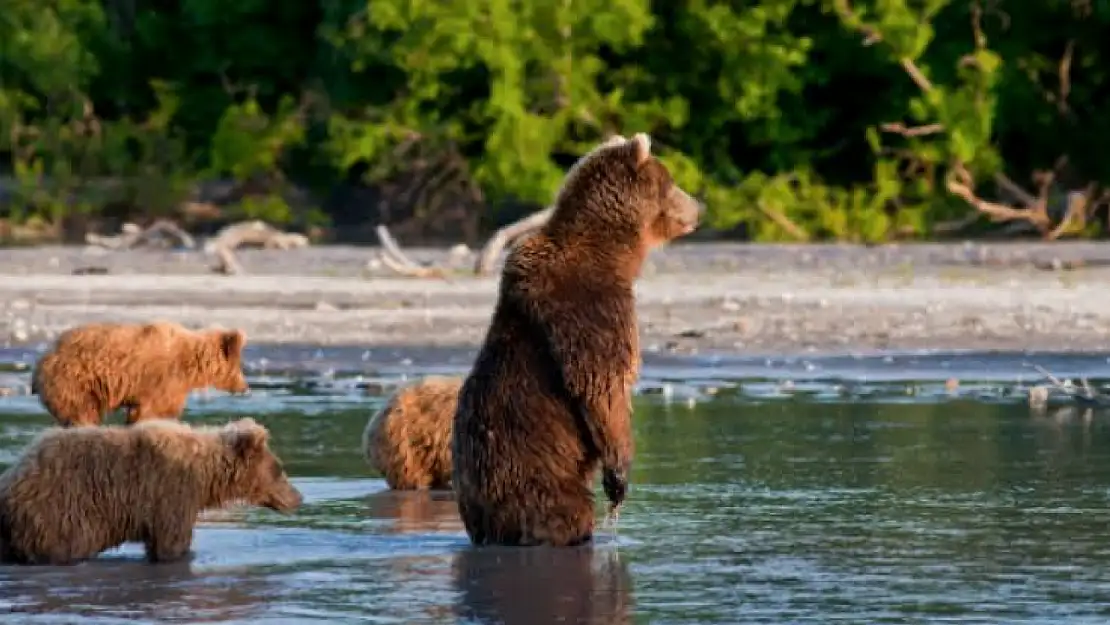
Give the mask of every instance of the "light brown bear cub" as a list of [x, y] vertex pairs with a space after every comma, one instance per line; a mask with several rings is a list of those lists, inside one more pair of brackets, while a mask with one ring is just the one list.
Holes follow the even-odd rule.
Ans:
[[32, 375], [32, 391], [60, 425], [99, 425], [106, 414], [125, 406], [129, 425], [150, 418], [180, 418], [190, 391], [210, 387], [233, 393], [245, 393], [249, 388], [241, 370], [241, 357], [247, 336], [240, 330], [213, 330], [194, 331], [172, 322], [157, 322], [145, 324], [96, 323], [75, 327], [61, 334], [50, 351], [37, 362]]
[[364, 430], [362, 441], [366, 459], [372, 467], [383, 474], [390, 488], [400, 490], [449, 489], [451, 479], [451, 460], [450, 449], [452, 425], [462, 378], [431, 376], [412, 384], [401, 388], [388, 399], [386, 405], [371, 418]]
[[640, 361], [634, 287], [647, 253], [652, 247], [694, 231], [700, 218], [701, 206], [674, 182], [667, 168], [651, 154], [649, 136], [637, 133], [630, 141], [618, 136], [581, 158], [566, 175], [550, 219], [539, 231], [510, 251], [502, 272], [497, 303], [482, 347], [459, 393], [453, 431], [453, 483], [466, 531], [473, 544], [569, 546], [591, 541], [595, 518], [592, 483], [600, 467], [605, 492], [614, 508], [624, 501], [632, 459], [631, 396]]
[[27, 564], [74, 564], [127, 542], [143, 542], [150, 562], [174, 561], [188, 555], [198, 512], [240, 500], [288, 514], [300, 506], [301, 494], [289, 483], [281, 462], [268, 447], [269, 431], [252, 419], [245, 418], [217, 427], [192, 427], [179, 421], [155, 419], [132, 426], [50, 428], [29, 444], [15, 464], [0, 476], [0, 562]]

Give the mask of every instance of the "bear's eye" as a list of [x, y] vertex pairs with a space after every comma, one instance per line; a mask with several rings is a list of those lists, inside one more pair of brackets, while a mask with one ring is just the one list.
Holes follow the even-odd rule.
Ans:
[[271, 464], [271, 473], [272, 477], [276, 478], [280, 478], [284, 473], [282, 464], [279, 462], [275, 462]]

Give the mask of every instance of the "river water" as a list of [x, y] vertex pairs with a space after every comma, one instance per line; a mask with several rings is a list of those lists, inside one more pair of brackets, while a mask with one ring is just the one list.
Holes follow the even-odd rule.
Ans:
[[[463, 374], [469, 354], [444, 352], [404, 358], [389, 350], [252, 347], [248, 354], [252, 396], [240, 397], [198, 393], [190, 402], [187, 421], [214, 423], [249, 414], [271, 427], [274, 447], [306, 498], [301, 512], [287, 518], [268, 511], [235, 509], [205, 515], [197, 530], [191, 562], [154, 566], [143, 563], [141, 545], [130, 545], [74, 567], [0, 567], [0, 621], [13, 623], [220, 622], [523, 623], [1103, 623], [1110, 619], [1110, 505], [1110, 414], [1057, 401], [1045, 411], [1033, 410], [1026, 400], [1028, 386], [1040, 378], [1029, 364], [1040, 364], [1061, 377], [1086, 376], [1098, 388], [1110, 377], [1106, 355], [929, 354], [781, 359], [647, 356], [635, 414], [636, 457], [629, 499], [616, 529], [602, 528], [595, 546], [575, 549], [472, 549], [465, 538], [450, 493], [393, 493], [367, 468], [359, 446], [364, 423], [398, 382], [430, 372]], [[15, 393], [0, 399], [0, 466], [6, 466], [50, 420], [24, 388], [35, 351], [0, 350], [0, 384]]]

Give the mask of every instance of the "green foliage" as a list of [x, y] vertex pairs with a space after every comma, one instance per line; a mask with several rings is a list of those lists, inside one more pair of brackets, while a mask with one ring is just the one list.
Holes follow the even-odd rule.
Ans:
[[369, 3], [364, 14], [351, 20], [338, 45], [352, 56], [352, 70], [368, 75], [382, 71], [381, 65], [406, 78], [394, 98], [359, 122], [339, 117], [333, 125], [343, 164], [389, 158], [387, 152], [402, 143], [416, 139], [440, 145], [481, 149], [471, 168], [475, 181], [494, 197], [512, 197], [532, 202], [546, 202], [557, 188], [564, 169], [551, 159], [558, 153], [580, 153], [588, 146], [575, 138], [582, 134], [595, 141], [611, 119], [623, 109], [619, 91], [603, 91], [598, 78], [607, 66], [598, 53], [603, 49], [619, 52], [640, 44], [653, 19], [645, 0], [538, 0], [526, 3], [497, 0], [452, 3], [381, 0]]
[[290, 187], [310, 185], [321, 197], [339, 184], [368, 183], [421, 219], [434, 221], [462, 202], [468, 211], [514, 203], [540, 205], [550, 201], [568, 164], [610, 133], [648, 132], [677, 181], [707, 200], [710, 226], [758, 239], [880, 241], [897, 236], [929, 237], [938, 223], [964, 216], [972, 209], [945, 185], [955, 170], [981, 182], [1004, 174], [1027, 187], [1032, 173], [1067, 157], [1068, 169], [1054, 195], [1110, 179], [1100, 140], [1110, 129], [1100, 112], [1110, 84], [1101, 38], [1110, 17], [1101, 5], [1058, 0], [1020, 5], [948, 0], [458, 0], [337, 0], [330, 2], [188, 0], [131, 5], [100, 0], [9, 1], [0, 8], [0, 173], [13, 181], [1, 212], [12, 219], [54, 222], [77, 213], [97, 214], [122, 205], [139, 214], [170, 214], [198, 180], [229, 179], [253, 188], [231, 213], [278, 222], [321, 222], [318, 208], [289, 205]]
[[238, 180], [245, 180], [277, 170], [280, 165], [280, 159], [287, 149], [304, 143], [305, 129], [292, 98], [286, 96], [279, 102], [276, 114], [271, 116], [264, 113], [256, 99], [252, 98], [241, 104], [228, 105], [221, 117], [211, 140], [210, 167], [214, 172], [229, 173]]

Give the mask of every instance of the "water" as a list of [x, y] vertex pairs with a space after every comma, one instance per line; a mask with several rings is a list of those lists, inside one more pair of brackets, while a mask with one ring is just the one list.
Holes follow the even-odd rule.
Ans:
[[[252, 397], [197, 394], [190, 402], [188, 421], [216, 423], [249, 413], [271, 427], [274, 447], [306, 498], [301, 512], [288, 518], [268, 511], [236, 509], [207, 514], [198, 526], [191, 562], [151, 567], [143, 562], [141, 546], [132, 544], [75, 567], [0, 567], [0, 621], [15, 623], [203, 622], [547, 623], [921, 623], [925, 622], [1100, 623], [1110, 618], [1110, 544], [1103, 538], [1110, 520], [1110, 413], [1075, 408], [1057, 397], [1045, 413], [1031, 410], [1026, 389], [1040, 377], [1027, 365], [1037, 362], [1061, 377], [1087, 375], [1098, 389], [1110, 378], [1110, 365], [1103, 355], [935, 354], [798, 359], [728, 358], [677, 359], [648, 355], [636, 412], [636, 456], [630, 496], [616, 533], [605, 528], [592, 549], [472, 549], [466, 541], [450, 493], [393, 493], [369, 471], [359, 450], [361, 428], [397, 382], [429, 371], [463, 373], [467, 354], [430, 352], [409, 361], [390, 351], [290, 349], [250, 351]], [[32, 351], [0, 350], [0, 383], [15, 394], [0, 399], [0, 465], [6, 465], [50, 419], [24, 390]]]

